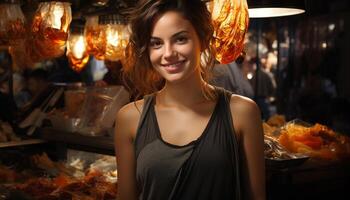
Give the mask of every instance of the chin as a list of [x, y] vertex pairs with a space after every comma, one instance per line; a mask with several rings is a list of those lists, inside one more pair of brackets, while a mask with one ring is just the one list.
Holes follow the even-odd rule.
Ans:
[[168, 74], [165, 76], [164, 77], [166, 81], [167, 82], [171, 84], [178, 84], [184, 82], [185, 82], [189, 79], [191, 79], [191, 75], [192, 76], [195, 74], [190, 72], [186, 71], [188, 72], [184, 72], [176, 74]]
[[165, 77], [164, 77], [166, 81], [167, 82], [173, 84], [180, 83], [186, 78], [181, 75], [175, 74], [177, 75], [171, 74], [173, 75], [169, 75]]

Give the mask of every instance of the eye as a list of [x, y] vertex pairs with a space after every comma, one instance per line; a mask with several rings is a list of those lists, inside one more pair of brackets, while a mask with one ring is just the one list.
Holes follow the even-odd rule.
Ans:
[[176, 38], [176, 42], [180, 44], [185, 44], [188, 40], [188, 38], [184, 36], [180, 36]]
[[160, 40], [152, 39], [151, 40], [149, 44], [149, 47], [152, 48], [157, 49], [161, 47], [162, 43]]

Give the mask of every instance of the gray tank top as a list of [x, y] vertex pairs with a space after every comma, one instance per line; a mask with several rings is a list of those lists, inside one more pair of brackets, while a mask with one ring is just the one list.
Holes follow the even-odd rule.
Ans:
[[200, 137], [196, 140], [184, 146], [179, 146], [168, 143], [162, 139], [154, 110], [155, 98], [154, 94], [149, 95], [144, 97], [144, 106], [135, 140], [136, 166], [136, 176], [139, 192], [139, 200], [146, 200], [226, 200], [241, 199], [240, 176], [239, 169], [238, 144], [234, 132], [229, 104], [231, 93], [221, 88], [216, 88], [219, 97], [213, 112], [205, 129]]

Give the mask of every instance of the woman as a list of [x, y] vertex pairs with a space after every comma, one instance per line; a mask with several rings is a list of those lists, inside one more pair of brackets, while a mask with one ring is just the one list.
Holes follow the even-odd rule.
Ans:
[[131, 23], [132, 30], [129, 59], [133, 61], [124, 71], [140, 94], [148, 94], [143, 99], [124, 106], [118, 113], [116, 119], [115, 143], [118, 168], [118, 190], [119, 200], [128, 200], [141, 199], [158, 200], [174, 199], [178, 200], [209, 199], [265, 199], [265, 175], [263, 145], [263, 136], [259, 111], [255, 103], [248, 99], [237, 95], [231, 94], [220, 88], [213, 87], [207, 83], [209, 72], [214, 63], [214, 52], [209, 45], [213, 38], [213, 31], [210, 14], [201, 0], [140, 0], [132, 14]]

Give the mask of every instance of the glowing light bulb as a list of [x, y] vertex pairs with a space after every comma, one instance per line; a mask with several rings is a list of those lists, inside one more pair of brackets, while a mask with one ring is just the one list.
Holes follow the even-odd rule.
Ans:
[[53, 16], [52, 27], [57, 29], [61, 29], [61, 19], [64, 13], [64, 10], [63, 6], [59, 5], [55, 5], [54, 7]]
[[71, 33], [69, 36], [67, 46], [67, 50], [66, 54], [71, 68], [75, 71], [77, 72], [81, 72], [83, 70], [89, 59], [89, 55], [86, 50], [86, 46], [84, 36], [81, 34]]
[[86, 50], [86, 49], [84, 41], [84, 37], [80, 35], [77, 39], [73, 45], [72, 50], [73, 56], [78, 59], [82, 59]]
[[110, 28], [107, 31], [107, 40], [108, 44], [113, 45], [111, 46], [117, 47], [119, 44], [120, 39], [118, 30], [114, 30]]
[[253, 73], [249, 72], [247, 75], [247, 79], [251, 80], [253, 77]]

